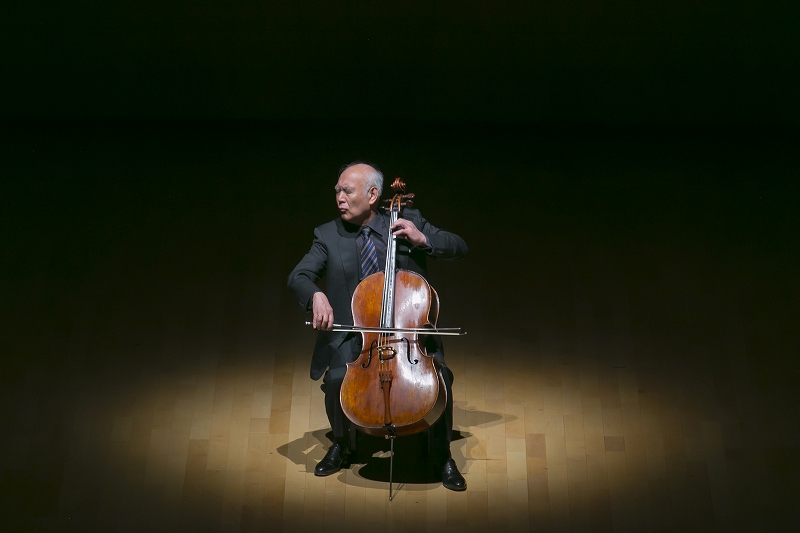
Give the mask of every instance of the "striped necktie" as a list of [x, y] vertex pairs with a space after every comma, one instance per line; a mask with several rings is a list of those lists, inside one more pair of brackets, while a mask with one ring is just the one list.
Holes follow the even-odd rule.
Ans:
[[363, 242], [360, 251], [360, 264], [362, 279], [379, 270], [379, 266], [375, 246], [370, 236], [372, 229], [368, 226], [364, 226], [362, 230], [362, 238]]

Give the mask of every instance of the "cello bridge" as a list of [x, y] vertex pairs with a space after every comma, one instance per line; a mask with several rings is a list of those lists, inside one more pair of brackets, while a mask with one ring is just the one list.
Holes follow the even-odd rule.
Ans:
[[381, 346], [377, 349], [379, 357], [379, 360], [382, 361], [390, 360], [396, 356], [396, 350], [389, 346]]

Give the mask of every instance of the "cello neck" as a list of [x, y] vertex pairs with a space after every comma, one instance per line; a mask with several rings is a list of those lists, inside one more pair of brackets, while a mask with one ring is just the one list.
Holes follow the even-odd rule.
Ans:
[[406, 185], [400, 178], [396, 178], [391, 186], [395, 193], [391, 199], [386, 201], [389, 205], [388, 211], [390, 215], [385, 267], [384, 284], [380, 324], [382, 328], [394, 328], [394, 310], [396, 267], [396, 238], [391, 229], [399, 218], [402, 207], [413, 205], [414, 193], [405, 194]]
[[[389, 229], [386, 249], [386, 254], [383, 295], [381, 313], [381, 319], [380, 323], [382, 328], [392, 328], [394, 325], [394, 298], [395, 290], [396, 238], [391, 229]], [[392, 227], [398, 218], [398, 210], [392, 208], [390, 211], [389, 228]]]

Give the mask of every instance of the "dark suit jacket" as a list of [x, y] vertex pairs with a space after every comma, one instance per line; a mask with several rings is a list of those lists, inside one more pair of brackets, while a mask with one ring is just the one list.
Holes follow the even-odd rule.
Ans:
[[[333, 309], [335, 323], [352, 325], [351, 300], [359, 280], [359, 260], [356, 239], [360, 228], [338, 218], [314, 229], [314, 240], [310, 250], [301, 260], [288, 277], [288, 285], [304, 309], [311, 311], [313, 294], [321, 290], [316, 284], [323, 276], [327, 276], [327, 287], [326, 294]], [[410, 220], [428, 238], [429, 248], [425, 249], [418, 248], [401, 239], [397, 241], [398, 268], [414, 271], [426, 277], [426, 262], [428, 257], [451, 259], [462, 258], [467, 252], [467, 247], [463, 239], [454, 234], [437, 228], [424, 219], [417, 209], [404, 209], [403, 218]], [[319, 332], [314, 351], [310, 371], [312, 379], [320, 379], [337, 351], [346, 350], [348, 361], [361, 336], [339, 332]], [[388, 214], [380, 210], [378, 216], [385, 216], [388, 227]]]

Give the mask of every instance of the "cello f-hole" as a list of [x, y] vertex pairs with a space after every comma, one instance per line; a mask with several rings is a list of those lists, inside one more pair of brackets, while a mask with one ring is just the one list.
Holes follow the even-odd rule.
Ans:
[[410, 354], [411, 350], [410, 349], [410, 345], [409, 341], [406, 337], [402, 337], [402, 339], [401, 340], [405, 342], [406, 346], [406, 353], [408, 362], [413, 365], [419, 363], [418, 359], [411, 360]]
[[373, 350], [377, 348], [378, 343], [377, 340], [373, 340], [370, 346], [369, 351], [369, 356], [367, 362], [360, 365], [362, 368], [366, 368], [370, 365], [373, 353]]

